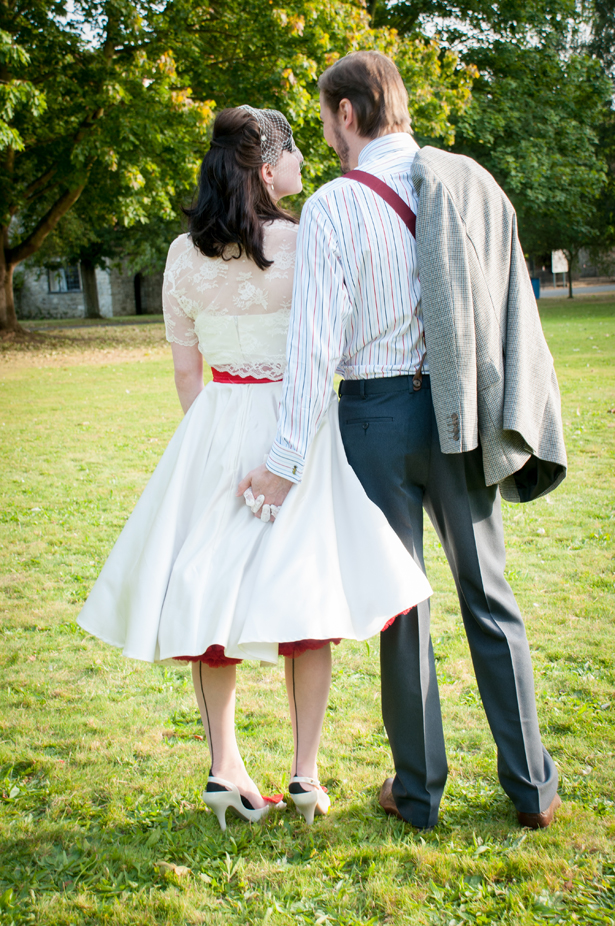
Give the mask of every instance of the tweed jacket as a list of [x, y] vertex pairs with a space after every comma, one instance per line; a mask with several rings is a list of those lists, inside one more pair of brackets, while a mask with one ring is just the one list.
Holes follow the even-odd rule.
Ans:
[[545, 339], [517, 231], [516, 211], [492, 176], [472, 159], [426, 146], [414, 157], [411, 176], [419, 197], [416, 232], [426, 344], [440, 445], [443, 453], [459, 453], [481, 446], [486, 485], [499, 484], [502, 496], [509, 501], [527, 501], [547, 494], [565, 478], [567, 462], [563, 435], [559, 389], [551, 355]]

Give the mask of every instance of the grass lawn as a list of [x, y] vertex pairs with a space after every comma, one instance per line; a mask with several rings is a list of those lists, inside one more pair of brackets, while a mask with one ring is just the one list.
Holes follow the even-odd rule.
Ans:
[[[569, 455], [569, 477], [557, 492], [529, 506], [505, 505], [509, 578], [525, 616], [534, 659], [539, 713], [545, 741], [560, 770], [563, 805], [552, 828], [538, 832], [523, 831], [497, 781], [495, 752], [475, 684], [453, 584], [434, 533], [427, 533], [428, 570], [434, 588], [433, 625], [450, 766], [440, 825], [427, 835], [384, 816], [377, 804], [378, 787], [393, 768], [379, 710], [378, 645], [343, 644], [335, 651], [333, 684], [321, 751], [321, 777], [332, 797], [332, 812], [309, 829], [291, 809], [254, 828], [233, 818], [224, 836], [200, 799], [208, 768], [208, 755], [186, 668], [151, 667], [126, 658], [78, 629], [75, 620], [102, 563], [181, 417], [160, 323], [39, 331], [35, 343], [5, 342], [0, 357], [1, 502], [0, 525], [4, 565], [0, 586], [0, 924], [80, 924], [315, 924], [350, 926], [373, 924], [615, 924], [615, 646], [614, 517], [615, 503], [615, 299], [599, 297], [541, 302], [544, 325], [559, 374]], [[288, 784], [291, 739], [280, 664], [276, 669], [245, 665], [239, 671], [238, 731], [246, 763], [265, 794]]]

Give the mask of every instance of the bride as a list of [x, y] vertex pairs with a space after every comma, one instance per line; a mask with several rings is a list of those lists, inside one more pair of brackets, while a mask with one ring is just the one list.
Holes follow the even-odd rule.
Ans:
[[[329, 809], [329, 799], [318, 782], [317, 755], [331, 678], [331, 642], [366, 639], [432, 593], [428, 582], [382, 514], [367, 496], [346, 460], [339, 432], [335, 392], [307, 458], [306, 474], [278, 510], [265, 507], [254, 519], [262, 500], [237, 496], [240, 477], [263, 462], [275, 437], [284, 370], [297, 230], [296, 219], [277, 205], [282, 197], [300, 192], [302, 155], [295, 146], [290, 125], [279, 112], [242, 107], [222, 111], [215, 120], [211, 145], [202, 163], [197, 203], [187, 211], [190, 231], [172, 242], [166, 266], [163, 299], [167, 338], [172, 344], [176, 388], [185, 415], [109, 557], [79, 617], [80, 626], [130, 657], [152, 662], [178, 658], [191, 663], [195, 692], [210, 750], [211, 768], [203, 798], [225, 830], [227, 808], [249, 822], [261, 819], [272, 806], [285, 807], [280, 796], [264, 798], [244, 765], [235, 737], [235, 666], [245, 658], [273, 663], [283, 654], [294, 746], [289, 794], [308, 824]], [[213, 382], [203, 387], [203, 357], [212, 368]]]

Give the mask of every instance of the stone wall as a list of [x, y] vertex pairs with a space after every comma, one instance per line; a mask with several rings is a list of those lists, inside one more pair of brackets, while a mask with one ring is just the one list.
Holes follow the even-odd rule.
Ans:
[[136, 315], [134, 283], [134, 276], [131, 274], [121, 273], [116, 268], [110, 271], [110, 289], [113, 308], [112, 314], [116, 316]]
[[85, 315], [84, 291], [62, 292], [49, 292], [48, 270], [39, 268], [29, 268], [25, 266], [23, 276], [23, 284], [16, 291], [16, 310], [18, 318], [24, 319], [67, 318], [79, 318]]
[[143, 314], [162, 314], [162, 298], [163, 272], [149, 275], [143, 275], [141, 279], [141, 309]]
[[[131, 273], [122, 273], [119, 269], [81, 268], [81, 290], [68, 292], [50, 292], [48, 270], [30, 266], [26, 261], [20, 275], [22, 282], [15, 290], [17, 316], [21, 319], [83, 318], [98, 311], [102, 317], [131, 316], [137, 313], [135, 290], [135, 276]], [[141, 314], [162, 314], [162, 289], [163, 273], [149, 275], [139, 274], [141, 300]]]

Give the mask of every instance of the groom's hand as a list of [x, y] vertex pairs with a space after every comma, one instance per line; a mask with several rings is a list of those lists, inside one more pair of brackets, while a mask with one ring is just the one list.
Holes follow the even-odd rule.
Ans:
[[[247, 474], [238, 486], [237, 496], [242, 496], [250, 487], [255, 499], [264, 496], [263, 505], [281, 506], [293, 485], [292, 482], [270, 472], [264, 463]], [[253, 512], [255, 517], [260, 518], [260, 505], [259, 509]]]

